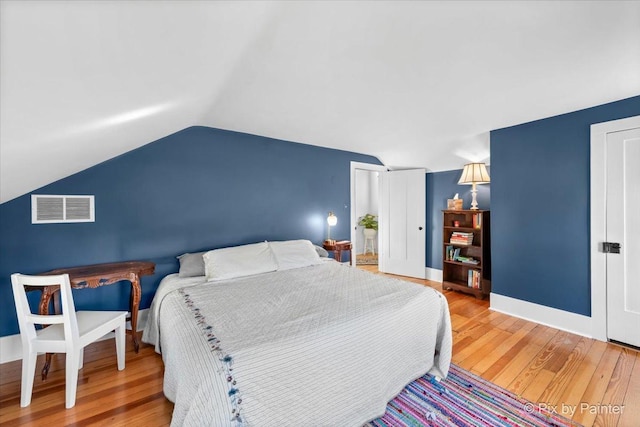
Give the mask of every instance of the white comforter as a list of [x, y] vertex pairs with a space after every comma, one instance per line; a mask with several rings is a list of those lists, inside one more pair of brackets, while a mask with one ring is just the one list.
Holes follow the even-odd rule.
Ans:
[[447, 374], [451, 356], [451, 325], [446, 298], [431, 288], [370, 273], [333, 262], [327, 262], [319, 265], [218, 282], [205, 282], [204, 277], [181, 279], [175, 274], [163, 279], [152, 304], [143, 340], [161, 350], [165, 366], [164, 393], [175, 404], [171, 425], [206, 426], [243, 425], [252, 426], [358, 426], [383, 414], [387, 403], [409, 382], [427, 372], [443, 377]]

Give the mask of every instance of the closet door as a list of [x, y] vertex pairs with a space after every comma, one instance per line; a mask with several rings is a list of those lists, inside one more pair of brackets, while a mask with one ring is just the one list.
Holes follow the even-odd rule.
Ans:
[[608, 133], [606, 141], [606, 166], [607, 170], [606, 197], [606, 242], [602, 248], [606, 251], [607, 321], [607, 334], [609, 339], [640, 347], [640, 277], [637, 270], [637, 262], [640, 257], [640, 171], [636, 163], [640, 158], [640, 127], [618, 132]]
[[424, 279], [426, 275], [426, 241], [426, 232], [425, 228], [426, 216], [426, 171], [422, 169], [388, 171], [380, 174], [381, 197], [379, 223], [380, 236], [379, 261], [379, 270], [383, 272]]

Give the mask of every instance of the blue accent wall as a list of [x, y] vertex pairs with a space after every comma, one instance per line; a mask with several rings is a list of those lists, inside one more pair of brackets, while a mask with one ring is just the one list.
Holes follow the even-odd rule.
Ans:
[[[462, 169], [450, 171], [427, 173], [426, 180], [426, 186], [427, 216], [426, 221], [427, 227], [426, 242], [427, 246], [426, 251], [427, 256], [426, 267], [442, 270], [442, 253], [443, 249], [442, 240], [442, 212], [447, 206], [447, 199], [452, 199], [457, 192], [463, 203], [463, 209], [470, 209], [472, 198], [471, 185], [459, 185], [458, 181], [462, 173]], [[477, 196], [478, 208], [484, 210], [490, 210], [490, 184], [477, 185]], [[487, 166], [492, 182], [491, 168]]]
[[491, 169], [492, 287], [494, 293], [583, 315], [590, 316], [590, 243], [589, 238], [590, 216], [590, 128], [592, 124], [640, 115], [640, 96], [619, 101], [491, 132]]
[[[16, 334], [18, 330], [9, 275], [15, 272], [33, 274], [56, 268], [129, 260], [149, 260], [156, 263], [156, 274], [142, 278], [142, 308], [148, 307], [162, 276], [179, 270], [176, 256], [182, 253], [259, 241], [306, 238], [318, 244], [326, 238], [326, 215], [333, 210], [339, 218], [338, 225], [332, 228], [332, 238], [349, 239], [350, 191], [350, 161], [381, 164], [375, 157], [234, 132], [202, 127], [191, 127], [34, 191], [33, 194], [95, 194], [96, 223], [31, 225], [31, 200], [28, 194], [0, 205], [0, 300], [6, 302], [0, 313], [0, 336]], [[77, 309], [128, 309], [130, 287], [125, 283], [73, 292]]]

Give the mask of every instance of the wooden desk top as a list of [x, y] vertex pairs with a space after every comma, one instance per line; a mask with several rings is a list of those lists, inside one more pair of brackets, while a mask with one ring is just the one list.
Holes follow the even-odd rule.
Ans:
[[[51, 275], [68, 274], [72, 285], [78, 285], [84, 282], [92, 288], [94, 283], [97, 285], [110, 283], [121, 280], [126, 280], [129, 275], [133, 274], [137, 276], [152, 275], [155, 270], [155, 263], [146, 261], [128, 261], [122, 262], [108, 263], [66, 268], [61, 268], [42, 273], [44, 275]], [[100, 284], [96, 283], [97, 280]]]
[[[141, 294], [140, 276], [153, 274], [155, 270], [155, 263], [146, 261], [126, 261], [122, 262], [108, 263], [57, 269], [42, 273], [42, 275], [55, 275], [68, 274], [72, 289], [78, 289], [95, 288], [116, 283], [122, 281], [130, 281], [131, 285], [130, 312], [131, 334], [135, 351], [139, 352], [139, 344], [137, 334], [137, 320]], [[53, 285], [43, 289], [40, 302], [39, 313], [48, 314], [50, 300], [59, 289], [59, 285]], [[48, 352], [42, 372], [42, 380], [46, 379], [51, 361], [51, 354]], [[56, 313], [60, 312], [58, 304], [54, 298], [54, 309]]]

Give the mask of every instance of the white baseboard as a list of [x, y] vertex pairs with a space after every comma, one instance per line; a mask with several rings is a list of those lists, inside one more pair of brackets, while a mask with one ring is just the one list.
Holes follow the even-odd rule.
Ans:
[[497, 311], [512, 316], [579, 335], [592, 338], [592, 321], [591, 317], [565, 311], [509, 297], [494, 293], [490, 293], [490, 310]]
[[427, 280], [430, 280], [442, 283], [443, 281], [443, 274], [442, 270], [426, 267], [425, 276]]
[[[11, 336], [0, 337], [0, 364], [22, 359], [22, 345], [19, 333]], [[138, 318], [137, 330], [142, 331], [146, 324], [148, 318], [148, 314], [149, 309], [144, 309], [139, 311]], [[102, 339], [108, 339], [113, 337], [113, 333], [105, 335]], [[127, 321], [127, 327], [130, 328], [130, 323]]]

